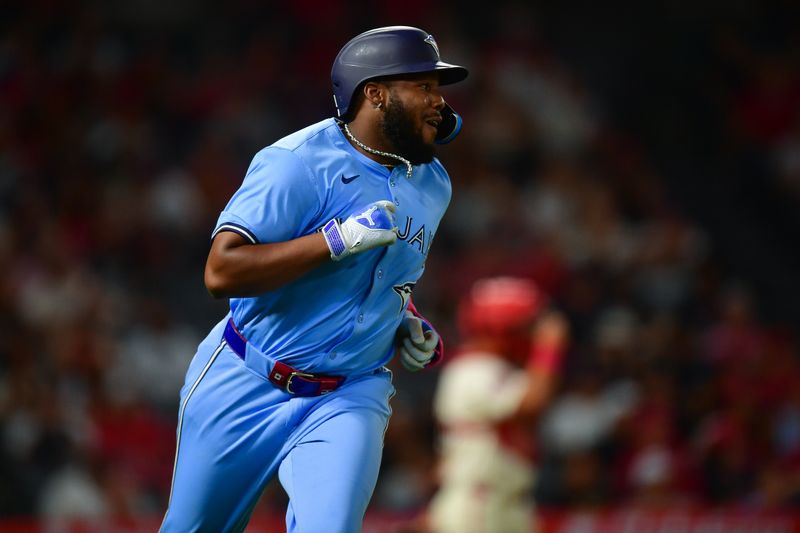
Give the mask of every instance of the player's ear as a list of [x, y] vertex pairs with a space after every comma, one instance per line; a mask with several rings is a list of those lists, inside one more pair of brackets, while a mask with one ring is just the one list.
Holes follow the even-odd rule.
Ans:
[[366, 101], [372, 108], [379, 109], [385, 105], [386, 86], [380, 83], [373, 81], [369, 81], [364, 84], [363, 90], [363, 94]]

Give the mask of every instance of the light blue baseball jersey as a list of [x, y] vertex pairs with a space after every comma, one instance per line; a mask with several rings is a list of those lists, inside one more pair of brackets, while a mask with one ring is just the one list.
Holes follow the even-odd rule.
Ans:
[[423, 272], [429, 247], [452, 194], [449, 178], [439, 162], [415, 166], [412, 177], [407, 179], [404, 164], [392, 171], [357, 152], [345, 138], [334, 119], [326, 120], [286, 137], [256, 155], [241, 186], [222, 213], [214, 232], [235, 231], [254, 244], [286, 241], [315, 232], [333, 218], [344, 219], [378, 200], [395, 201], [399, 238], [394, 244], [358, 253], [337, 262], [327, 262], [286, 285], [258, 296], [231, 299], [231, 318], [254, 349], [303, 371], [349, 377], [336, 390], [318, 397], [296, 397], [273, 385], [264, 373], [253, 372], [248, 363], [260, 358], [240, 358], [221, 335], [228, 320], [226, 315], [199, 346], [182, 387], [177, 433], [177, 446], [170, 502], [161, 529], [163, 533], [194, 531], [243, 531], [266, 483], [277, 473], [289, 497], [286, 522], [288, 532], [311, 531], [358, 532], [379, 473], [383, 437], [391, 412], [389, 401], [394, 392], [390, 372], [381, 366], [392, 357], [395, 333], [415, 284]]
[[230, 299], [231, 314], [242, 335], [261, 352], [301, 370], [322, 374], [349, 375], [379, 368], [392, 357], [394, 337], [415, 284], [424, 271], [425, 261], [437, 228], [451, 198], [451, 186], [448, 174], [437, 159], [429, 164], [414, 166], [412, 178], [407, 178], [405, 165], [399, 165], [392, 170], [366, 157], [351, 146], [334, 119], [327, 119], [287, 136], [256, 154], [240, 187], [221, 214], [214, 232], [235, 231], [254, 244], [286, 241], [313, 233], [334, 217], [343, 219], [379, 199], [395, 202], [399, 238], [395, 244], [352, 255], [342, 261], [326, 263], [284, 286], [257, 296]]

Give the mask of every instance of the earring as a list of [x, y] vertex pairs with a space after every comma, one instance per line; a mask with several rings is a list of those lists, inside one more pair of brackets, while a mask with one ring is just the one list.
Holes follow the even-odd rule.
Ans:
[[380, 109], [382, 106], [382, 102], [378, 102], [377, 104], [373, 104], [373, 107], [376, 109]]

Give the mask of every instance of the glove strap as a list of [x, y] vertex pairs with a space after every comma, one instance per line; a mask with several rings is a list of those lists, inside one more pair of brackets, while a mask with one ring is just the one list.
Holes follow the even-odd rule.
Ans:
[[330, 252], [331, 257], [334, 261], [338, 261], [350, 254], [344, 238], [340, 224], [336, 219], [332, 219], [322, 227], [322, 232]]

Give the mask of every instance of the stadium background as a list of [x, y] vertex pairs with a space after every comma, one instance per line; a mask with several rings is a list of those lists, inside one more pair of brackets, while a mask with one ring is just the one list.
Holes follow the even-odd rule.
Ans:
[[[447, 90], [447, 97], [466, 119], [460, 139], [439, 152], [454, 181], [454, 195], [415, 298], [455, 350], [454, 307], [470, 280], [489, 274], [530, 275], [549, 291], [573, 324], [573, 343], [563, 384], [540, 426], [542, 450], [536, 501], [549, 511], [631, 509], [665, 511], [792, 514], [800, 502], [800, 281], [800, 33], [798, 4], [787, 0], [677, 3], [493, 2], [474, 11], [457, 2], [402, 2], [365, 6], [331, 0], [194, 2], [189, 0], [78, 2], [34, 0], [0, 5], [0, 406], [0, 529], [57, 523], [64, 516], [153, 524], [165, 508], [173, 457], [178, 388], [195, 345], [226, 308], [206, 294], [201, 280], [209, 232], [256, 150], [285, 134], [333, 114], [328, 77], [331, 60], [346, 39], [370, 27], [392, 24], [418, 25], [434, 34], [447, 59], [471, 68], [469, 81]], [[410, 376], [399, 369], [383, 467], [370, 517], [414, 517], [435, 489], [435, 428], [429, 408], [437, 372]], [[257, 510], [261, 521], [282, 514], [285, 501], [280, 487], [271, 484]]]

